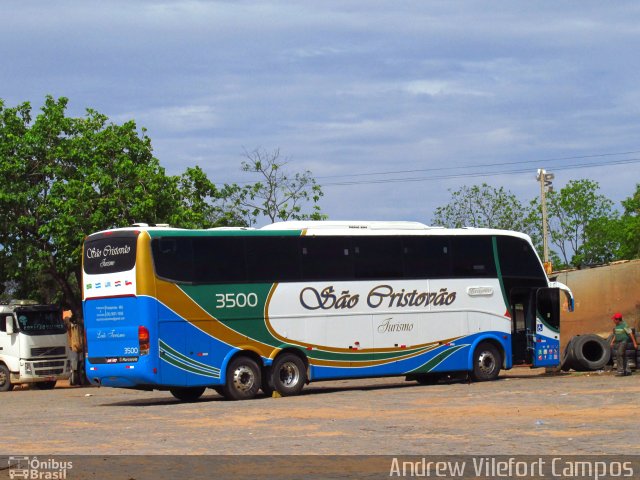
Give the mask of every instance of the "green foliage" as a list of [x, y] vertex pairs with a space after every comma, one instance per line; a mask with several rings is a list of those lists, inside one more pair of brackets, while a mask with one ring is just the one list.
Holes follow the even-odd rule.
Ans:
[[483, 183], [482, 185], [464, 186], [452, 193], [450, 202], [446, 205], [436, 208], [433, 219], [431, 224], [454, 228], [458, 228], [466, 226], [514, 230], [525, 232], [530, 232], [530, 225], [526, 222], [527, 211], [514, 194], [506, 190], [502, 187], [496, 188]]
[[[247, 225], [254, 225], [261, 217], [267, 217], [271, 222], [291, 220], [322, 220], [327, 218], [322, 214], [318, 203], [323, 194], [321, 187], [316, 182], [309, 171], [291, 175], [284, 170], [287, 162], [280, 160], [280, 152], [278, 148], [272, 152], [258, 149], [251, 152], [245, 152], [246, 161], [242, 161], [242, 170], [248, 173], [257, 174], [260, 180], [255, 183], [241, 187], [234, 185], [226, 187], [233, 205]], [[311, 203], [311, 213], [303, 212], [303, 206]]]
[[622, 202], [624, 208], [624, 212], [621, 218], [620, 239], [621, 237], [620, 257], [626, 259], [631, 259], [640, 258], [640, 184], [637, 184], [634, 194]]
[[78, 286], [81, 282], [81, 246], [85, 236], [96, 231], [140, 222], [167, 223], [177, 226], [213, 226], [221, 216], [204, 200], [217, 197], [218, 193], [200, 169], [188, 169], [182, 177], [167, 176], [152, 152], [151, 142], [144, 129], [139, 131], [133, 121], [119, 125], [109, 122], [106, 116], [88, 108], [83, 118], [72, 118], [65, 115], [68, 99], [47, 97], [40, 113], [33, 119], [29, 102], [7, 109], [0, 100], [0, 199], [0, 244], [1, 284], [10, 288], [9, 294], [28, 296], [41, 301], [59, 301], [72, 309], [77, 317], [81, 317], [81, 299]]
[[[623, 202], [625, 213], [621, 218], [613, 207], [613, 202], [597, 192], [600, 188], [597, 182], [583, 179], [570, 181], [559, 191], [552, 191], [547, 194], [548, 225], [551, 245], [556, 247], [557, 251], [550, 250], [550, 257], [555, 268], [607, 263], [622, 258], [640, 258], [640, 185], [638, 185], [635, 194]], [[463, 226], [496, 228], [520, 231], [531, 236], [533, 244], [542, 257], [542, 219], [540, 199], [535, 197], [525, 208], [513, 194], [503, 189], [483, 185], [465, 186], [452, 193], [450, 202], [446, 205], [436, 208], [433, 223], [454, 228]]]
[[588, 263], [601, 263], [615, 258], [608, 252], [615, 248], [617, 240], [613, 231], [606, 230], [616, 218], [616, 213], [612, 210], [613, 202], [602, 195], [597, 193], [599, 189], [599, 183], [586, 179], [569, 181], [560, 191], [549, 192], [547, 196], [547, 206], [550, 229], [549, 228], [551, 243], [557, 247], [564, 262], [569, 265], [579, 266]]

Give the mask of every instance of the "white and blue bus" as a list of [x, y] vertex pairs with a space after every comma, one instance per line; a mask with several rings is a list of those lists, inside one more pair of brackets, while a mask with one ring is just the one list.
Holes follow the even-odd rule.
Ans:
[[88, 352], [86, 360], [87, 375], [94, 384], [115, 387], [170, 390], [177, 399], [195, 400], [209, 387], [230, 399], [247, 399], [259, 394], [296, 395], [306, 383], [321, 380], [404, 375], [421, 383], [430, 383], [452, 373], [467, 372], [475, 381], [491, 380], [514, 365], [557, 366], [560, 360], [560, 289], [567, 293], [567, 309], [572, 310], [573, 298], [566, 286], [549, 281], [528, 236], [516, 232], [485, 229], [447, 229], [410, 222], [282, 222], [259, 229], [232, 228], [189, 230], [142, 224], [99, 232], [86, 237], [83, 252], [83, 300]]

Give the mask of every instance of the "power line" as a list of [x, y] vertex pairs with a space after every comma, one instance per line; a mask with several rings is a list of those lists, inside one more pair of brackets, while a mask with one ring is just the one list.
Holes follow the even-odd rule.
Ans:
[[[417, 182], [425, 181], [464, 178], [486, 177], [498, 175], [506, 175], [527, 173], [531, 173], [531, 169], [526, 169], [471, 173], [466, 173], [446, 175], [439, 175], [427, 177], [410, 178], [384, 179], [354, 181], [350, 181], [327, 183], [323, 183], [321, 187], [332, 186], [343, 186], [373, 184], [400, 183]], [[640, 162], [640, 157], [633, 159], [620, 160], [612, 162], [589, 163], [569, 165], [553, 167], [553, 170], [566, 170], [578, 168], [601, 167], [601, 166], [631, 164]]]
[[434, 171], [460, 169], [477, 168], [482, 168], [498, 166], [525, 164], [539, 164], [549, 162], [593, 158], [597, 158], [633, 154], [640, 153], [640, 150], [624, 152], [599, 154], [576, 156], [562, 157], [543, 159], [518, 161], [487, 164], [478, 165], [478, 164], [458, 166], [439, 167], [431, 168], [407, 170], [389, 171], [366, 173], [344, 174], [337, 175], [317, 176], [316, 179], [331, 178], [339, 178], [367, 176], [386, 175], [423, 172], [428, 171]]
[[[447, 171], [465, 169], [483, 169], [503, 166], [533, 164], [541, 164], [560, 161], [608, 157], [640, 153], [640, 150], [632, 151], [586, 155], [508, 162], [439, 167], [420, 169], [375, 172], [319, 176], [315, 176], [315, 180], [338, 178], [364, 177], [390, 175], [426, 172]], [[415, 178], [409, 178], [361, 180], [321, 183], [321, 186], [339, 186], [411, 182], [474, 177], [486, 177], [496, 175], [504, 175], [526, 173], [531, 169], [521, 169], [476, 173], [466, 173]], [[573, 168], [584, 168], [633, 163], [637, 163], [640, 159], [627, 159], [608, 162], [553, 166], [548, 167], [557, 170], [565, 170]], [[241, 185], [255, 183], [253, 181], [232, 182]], [[218, 181], [215, 185], [224, 185]]]

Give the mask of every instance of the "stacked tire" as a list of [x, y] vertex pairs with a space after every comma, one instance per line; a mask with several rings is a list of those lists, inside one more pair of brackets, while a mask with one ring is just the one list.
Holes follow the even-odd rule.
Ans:
[[563, 371], [567, 371], [571, 369], [578, 371], [591, 371], [602, 370], [610, 362], [611, 356], [611, 350], [608, 342], [600, 336], [593, 334], [586, 334], [584, 335], [577, 335], [571, 338], [565, 349], [565, 353], [562, 362], [561, 367]]

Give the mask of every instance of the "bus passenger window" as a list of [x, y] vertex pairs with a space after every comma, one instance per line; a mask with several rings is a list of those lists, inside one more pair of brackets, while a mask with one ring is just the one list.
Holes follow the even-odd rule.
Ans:
[[246, 237], [245, 243], [248, 278], [250, 282], [275, 282], [296, 281], [300, 280], [300, 261], [298, 251], [298, 237]]
[[497, 275], [496, 271], [491, 237], [487, 236], [457, 236], [452, 238], [453, 272], [454, 277], [494, 277]]
[[449, 238], [445, 236], [422, 237], [420, 236], [410, 237], [408, 236], [403, 238], [403, 255], [405, 278], [443, 278], [451, 275], [451, 257], [449, 253]]
[[350, 255], [351, 249], [351, 239], [348, 237], [320, 237], [304, 237], [300, 238], [300, 244], [302, 275], [302, 279], [307, 281], [332, 280], [336, 281], [347, 280], [352, 280], [354, 277], [354, 272], [353, 255]]
[[355, 269], [356, 279], [395, 279], [403, 277], [402, 251], [402, 244], [400, 238], [388, 236], [389, 237], [354, 237]]

